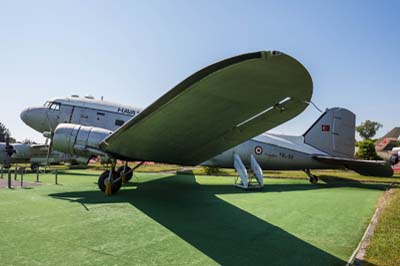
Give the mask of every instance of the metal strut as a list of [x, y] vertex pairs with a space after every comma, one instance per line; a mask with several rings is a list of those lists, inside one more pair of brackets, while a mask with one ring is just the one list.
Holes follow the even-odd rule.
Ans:
[[113, 177], [113, 173], [115, 168], [116, 163], [115, 159], [112, 159], [111, 167], [110, 168], [108, 178], [107, 177], [106, 184], [105, 193], [107, 196], [111, 196], [112, 194], [112, 185], [114, 181]]

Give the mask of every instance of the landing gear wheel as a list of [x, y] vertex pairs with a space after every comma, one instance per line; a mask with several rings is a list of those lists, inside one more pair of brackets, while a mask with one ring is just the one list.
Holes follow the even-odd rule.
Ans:
[[[133, 175], [132, 169], [128, 166], [126, 166], [125, 169], [125, 179], [127, 183], [132, 177]], [[122, 166], [117, 169], [118, 176], [121, 177], [121, 175], [124, 170], [124, 166]]]
[[39, 165], [38, 163], [31, 163], [30, 167], [32, 171], [34, 171], [38, 169]]
[[314, 175], [311, 175], [309, 178], [310, 183], [313, 184], [317, 184], [318, 180], [318, 177]]
[[[112, 175], [113, 181], [111, 185], [111, 190], [112, 194], [113, 194], [117, 193], [120, 189], [122, 185], [122, 180], [117, 172], [113, 171]], [[109, 170], [105, 171], [99, 176], [98, 182], [98, 185], [99, 189], [103, 192], [105, 192], [106, 188], [106, 183], [109, 176]]]

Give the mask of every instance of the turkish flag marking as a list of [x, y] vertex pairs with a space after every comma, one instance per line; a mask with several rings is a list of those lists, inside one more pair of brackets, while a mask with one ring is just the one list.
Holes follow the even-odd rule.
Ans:
[[325, 132], [329, 132], [330, 130], [330, 125], [322, 125], [322, 131]]

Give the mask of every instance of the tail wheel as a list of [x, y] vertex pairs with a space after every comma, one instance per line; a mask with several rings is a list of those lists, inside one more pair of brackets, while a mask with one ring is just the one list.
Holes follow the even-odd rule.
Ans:
[[318, 182], [318, 177], [314, 175], [310, 176], [309, 179], [310, 183], [315, 184], [319, 183]]
[[31, 163], [31, 167], [30, 165], [32, 171], [34, 171], [38, 169], [39, 168], [39, 164], [37, 163]]
[[395, 164], [399, 163], [399, 158], [398, 154], [393, 154], [390, 158], [390, 163], [393, 165], [397, 165]]
[[[117, 169], [117, 171], [119, 178], [124, 171], [125, 174], [125, 178], [127, 182], [132, 178], [133, 174], [133, 172], [131, 168], [127, 166], [126, 167], [122, 166]], [[125, 172], [124, 170], [125, 167]]]
[[[122, 185], [122, 180], [117, 172], [113, 171], [112, 173], [112, 177], [113, 181], [111, 185], [111, 190], [113, 194], [119, 191]], [[105, 192], [106, 188], [106, 183], [109, 176], [109, 170], [105, 171], [99, 176], [98, 182], [98, 185], [99, 189], [103, 192]]]

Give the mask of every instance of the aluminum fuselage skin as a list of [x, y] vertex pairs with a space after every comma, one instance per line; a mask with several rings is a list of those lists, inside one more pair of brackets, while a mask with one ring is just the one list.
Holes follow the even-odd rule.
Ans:
[[271, 134], [266, 133], [264, 134], [249, 140], [214, 157], [207, 161], [201, 164], [205, 166], [212, 166], [229, 168], [233, 168], [233, 158], [234, 154], [238, 154], [246, 166], [250, 167], [250, 156], [253, 155], [263, 170], [288, 170], [311, 169], [331, 169], [336, 167], [329, 164], [322, 163], [314, 159], [313, 160], [313, 155], [326, 155], [326, 154], [304, 143], [302, 136], [291, 136]]

